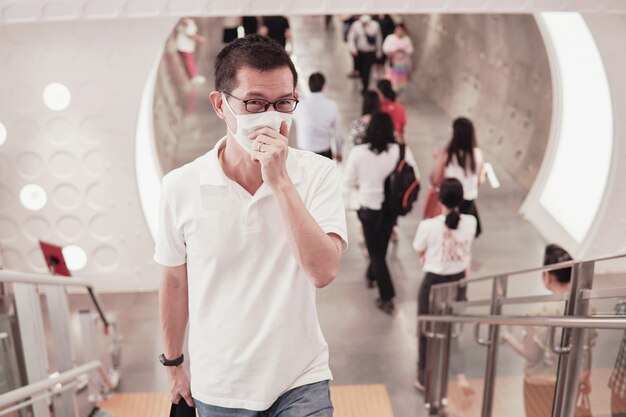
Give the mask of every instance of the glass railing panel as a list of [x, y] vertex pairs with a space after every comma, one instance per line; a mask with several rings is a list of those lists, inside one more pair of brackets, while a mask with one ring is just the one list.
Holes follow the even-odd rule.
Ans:
[[[447, 397], [447, 410], [450, 415], [460, 415], [468, 417], [479, 417], [481, 413], [484, 385], [484, 379], [487, 360], [487, 348], [475, 342], [474, 326], [470, 324], [460, 325], [456, 324], [452, 331], [458, 336], [451, 340], [450, 359], [448, 371]], [[473, 315], [489, 315], [490, 306], [474, 306], [463, 308], [459, 307], [455, 308], [454, 314]], [[484, 339], [488, 339], [488, 326], [481, 326], [480, 337]]]
[[[521, 417], [551, 417], [558, 369], [559, 356], [548, 348], [549, 328], [540, 326], [531, 327], [511, 326], [501, 326], [498, 350], [496, 376], [492, 416]], [[560, 341], [560, 335], [555, 339]]]

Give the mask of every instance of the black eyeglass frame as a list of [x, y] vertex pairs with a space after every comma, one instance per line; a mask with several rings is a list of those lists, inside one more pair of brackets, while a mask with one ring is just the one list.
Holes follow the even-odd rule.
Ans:
[[[295, 98], [283, 98], [272, 102], [268, 100], [262, 98], [242, 99], [231, 94], [225, 91], [219, 91], [222, 93], [239, 101], [243, 103], [245, 110], [249, 113], [257, 114], [267, 112], [271, 105], [277, 112], [284, 113], [292, 113], [297, 107], [299, 100]], [[252, 101], [256, 101], [265, 102], [264, 109], [261, 111], [250, 111], [248, 108], [248, 103]], [[277, 108], [276, 104], [282, 101], [286, 101], [293, 102], [293, 108], [289, 111], [282, 111]]]

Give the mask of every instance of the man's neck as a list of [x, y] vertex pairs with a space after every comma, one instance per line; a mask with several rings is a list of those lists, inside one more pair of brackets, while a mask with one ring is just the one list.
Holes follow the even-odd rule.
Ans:
[[218, 160], [225, 175], [245, 189], [253, 196], [263, 183], [261, 172], [261, 168], [260, 164], [252, 161], [249, 154], [243, 150], [240, 146], [235, 143], [235, 139], [227, 137], [223, 144], [218, 151]]

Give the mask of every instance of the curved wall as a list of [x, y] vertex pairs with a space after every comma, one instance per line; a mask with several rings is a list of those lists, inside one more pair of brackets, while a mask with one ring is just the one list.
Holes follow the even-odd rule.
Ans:
[[454, 14], [438, 15], [403, 16], [416, 48], [414, 56], [413, 81], [452, 118], [463, 115], [474, 121], [479, 145], [501, 166], [505, 167], [521, 186], [528, 191], [534, 182], [541, 164], [549, 137], [552, 113], [552, 89], [549, 63], [541, 35], [532, 15], [482, 14], [464, 15]]

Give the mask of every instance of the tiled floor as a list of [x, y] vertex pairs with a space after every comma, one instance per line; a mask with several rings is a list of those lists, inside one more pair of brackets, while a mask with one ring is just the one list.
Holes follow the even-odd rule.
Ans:
[[[331, 365], [337, 385], [366, 384], [385, 384], [395, 416], [426, 416], [421, 397], [413, 387], [416, 352], [416, 295], [422, 274], [411, 244], [419, 219], [421, 200], [416, 210], [408, 216], [399, 220], [400, 238], [390, 249], [389, 261], [397, 292], [397, 312], [392, 317], [382, 313], [374, 307], [375, 290], [366, 289], [363, 277], [366, 265], [359, 246], [359, 230], [354, 212], [348, 212], [351, 246], [343, 256], [339, 276], [333, 284], [318, 292], [318, 309], [321, 326], [330, 347]], [[484, 233], [475, 244], [472, 274], [476, 276], [540, 265], [544, 240], [517, 212], [525, 196], [524, 192], [495, 160], [491, 160], [502, 184], [501, 189], [482, 188], [478, 203], [484, 224]], [[102, 295], [108, 312], [117, 314], [125, 340], [124, 346], [122, 392], [154, 392], [168, 390], [167, 376], [156, 359], [162, 348], [158, 317], [156, 293]], [[304, 83], [310, 73], [320, 70], [327, 75], [326, 94], [338, 102], [346, 125], [359, 114], [360, 103], [358, 81], [345, 78], [351, 62], [338, 30], [338, 22], [330, 31], [325, 31], [322, 17], [291, 18], [294, 35], [294, 59]], [[408, 143], [416, 157], [422, 175], [426, 177], [432, 164], [431, 151], [448, 141], [450, 119], [457, 115], [447, 115], [415, 88], [409, 88], [402, 100], [407, 106], [409, 121], [407, 128]], [[184, 88], [185, 93], [195, 95], [194, 112], [189, 112], [186, 120], [189, 136], [180, 140], [193, 143], [178, 148], [188, 150], [176, 158], [181, 164], [200, 151], [207, 151], [223, 133], [223, 126], [218, 130], [206, 97], [212, 83], [210, 75], [208, 85], [197, 88]], [[465, 331], [462, 337], [463, 351], [466, 357], [466, 374], [479, 385], [485, 366], [485, 349], [472, 342], [470, 331]], [[521, 362], [510, 351], [502, 350], [499, 371], [503, 376], [521, 376]], [[533, 276], [510, 288], [530, 293], [541, 292], [541, 277]], [[208, 75], [217, 45], [205, 45], [200, 51], [200, 67]], [[469, 290], [470, 298], [485, 298], [490, 296], [490, 287], [476, 286]], [[74, 307], [85, 303], [83, 298], [73, 297]]]

